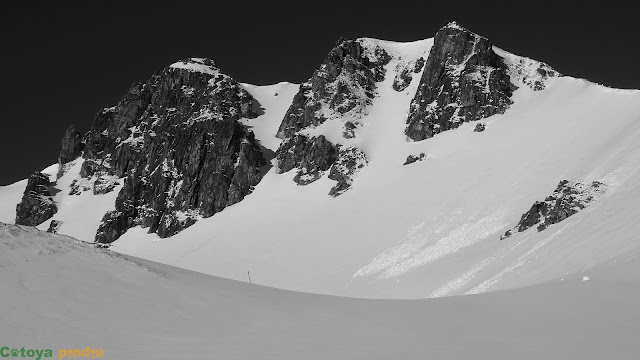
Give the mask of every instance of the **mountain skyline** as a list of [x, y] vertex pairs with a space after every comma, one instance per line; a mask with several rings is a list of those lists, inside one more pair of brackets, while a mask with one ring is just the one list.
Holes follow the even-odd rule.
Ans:
[[[500, 4], [451, 6], [444, 1], [423, 5], [396, 3], [386, 8], [345, 3], [340, 9], [319, 8], [311, 12], [296, 6], [261, 5], [247, 9], [235, 4], [213, 7], [204, 3], [186, 8], [188, 16], [177, 16], [181, 10], [167, 2], [150, 4], [141, 2], [124, 8], [118, 4], [100, 9], [74, 5], [45, 6], [34, 10], [14, 9], [3, 14], [3, 50], [8, 54], [19, 54], [23, 70], [7, 72], [2, 94], [6, 104], [0, 111], [4, 126], [0, 141], [0, 148], [6, 169], [0, 175], [0, 185], [13, 183], [55, 162], [60, 147], [59, 140], [68, 126], [74, 123], [81, 132], [88, 130], [96, 113], [104, 107], [113, 105], [135, 81], [143, 81], [156, 71], [182, 58], [193, 56], [210, 57], [238, 81], [261, 85], [285, 81], [300, 83], [307, 79], [340, 37], [350, 38], [369, 37], [397, 41], [408, 41], [429, 38], [440, 27], [453, 20], [471, 30], [492, 40], [495, 45], [518, 54], [546, 62], [561, 73], [620, 88], [640, 88], [640, 81], [628, 73], [639, 50], [628, 45], [638, 31], [638, 25], [632, 20], [633, 8], [610, 5], [606, 10], [587, 2], [576, 8], [564, 5], [548, 7], [539, 2], [533, 9], [518, 9]], [[523, 26], [523, 14], [539, 14], [540, 26]], [[1, 61], [6, 69], [15, 66], [16, 56], [4, 56]], [[20, 156], [11, 153], [20, 147]]]

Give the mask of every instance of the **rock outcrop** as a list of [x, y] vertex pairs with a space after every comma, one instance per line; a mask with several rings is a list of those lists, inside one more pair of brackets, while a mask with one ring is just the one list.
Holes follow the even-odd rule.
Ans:
[[426, 159], [426, 155], [425, 153], [421, 153], [418, 155], [408, 155], [403, 165], [408, 165], [414, 163], [418, 161], [422, 161]]
[[277, 173], [284, 173], [295, 169], [297, 172], [293, 180], [299, 185], [307, 185], [319, 179], [328, 171], [328, 178], [338, 183], [330, 189], [329, 194], [334, 197], [338, 196], [350, 189], [354, 177], [369, 161], [365, 153], [357, 148], [332, 144], [323, 136], [311, 137], [301, 134], [297, 134], [284, 141], [276, 152], [276, 167]]
[[116, 106], [104, 109], [97, 114], [90, 130], [85, 139], [84, 159], [81, 170], [81, 178], [75, 182], [71, 192], [77, 193], [90, 188], [96, 194], [108, 193], [124, 180], [116, 202], [115, 210], [105, 214], [95, 240], [101, 243], [111, 243], [132, 226], [140, 225], [163, 237], [168, 237], [191, 225], [198, 219], [209, 217], [244, 198], [261, 179], [260, 168], [266, 165], [266, 161], [252, 132], [238, 121], [242, 118], [256, 118], [256, 100], [234, 80], [225, 74], [209, 59], [191, 58], [176, 63], [156, 73], [145, 83], [135, 83]]
[[57, 178], [60, 178], [66, 172], [67, 168], [65, 165], [70, 162], [81, 156], [84, 147], [84, 143], [82, 135], [79, 131], [78, 132], [72, 124], [66, 131], [61, 142], [61, 150], [58, 159], [59, 168], [58, 169]]
[[16, 225], [36, 226], [51, 218], [58, 210], [57, 206], [51, 198], [51, 185], [48, 175], [38, 172], [30, 176], [21, 201], [16, 207]]
[[[308, 81], [302, 84], [291, 105], [287, 111], [276, 135], [281, 138], [289, 138], [300, 130], [317, 126], [328, 120], [334, 120], [338, 119], [344, 122], [345, 126], [354, 127], [359, 125], [358, 120], [364, 116], [366, 106], [371, 105], [371, 100], [375, 95], [376, 82], [384, 80], [385, 71], [383, 67], [392, 59], [381, 47], [368, 43], [366, 39], [350, 40], [341, 39], [336, 47], [332, 49], [320, 67], [316, 70]], [[346, 136], [353, 136], [353, 129], [345, 129]]]
[[[522, 215], [520, 220], [513, 230], [517, 230], [518, 232], [522, 232], [532, 227], [537, 226], [537, 231], [543, 231], [549, 226], [560, 222], [582, 210], [588, 206], [607, 191], [607, 185], [598, 181], [594, 181], [588, 184], [563, 180], [558, 185], [554, 192], [543, 201], [536, 201], [528, 211]], [[509, 229], [505, 234], [501, 236], [500, 241], [513, 235], [513, 231]]]
[[49, 227], [47, 230], [47, 232], [52, 233], [57, 233], [61, 226], [62, 226], [63, 222], [58, 220], [51, 220]]
[[502, 113], [512, 104], [511, 96], [516, 87], [511, 83], [507, 67], [502, 58], [495, 53], [489, 40], [462, 28], [453, 22], [438, 31], [434, 39], [434, 44], [426, 61], [420, 84], [411, 105], [405, 132], [408, 137], [415, 141], [429, 138], [440, 132], [456, 128], [462, 123], [475, 120]]
[[338, 149], [322, 135], [317, 137], [309, 137], [305, 135], [298, 134], [282, 142], [276, 153], [277, 173], [284, 173], [297, 168], [297, 173], [294, 178], [295, 182], [300, 185], [304, 185], [309, 184], [320, 178], [336, 161], [338, 157]]
[[410, 84], [413, 78], [412, 72], [416, 74], [422, 71], [425, 62], [424, 58], [421, 57], [416, 60], [408, 63], [400, 62], [396, 69], [396, 75], [393, 82], [392, 87], [394, 90], [399, 92], [405, 90]]
[[361, 150], [357, 148], [340, 146], [338, 149], [338, 158], [331, 167], [328, 178], [337, 181], [337, 184], [331, 188], [329, 195], [335, 197], [339, 196], [351, 188], [354, 178], [358, 172], [368, 164], [369, 160], [365, 153]]

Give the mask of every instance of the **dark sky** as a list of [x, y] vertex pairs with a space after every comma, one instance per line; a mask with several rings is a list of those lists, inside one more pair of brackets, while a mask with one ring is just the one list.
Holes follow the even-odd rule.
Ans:
[[528, 1], [499, 2], [493, 1], [428, 1], [408, 2], [389, 0], [378, 6], [375, 2], [263, 1], [253, 4], [247, 0], [197, 2], [133, 2], [103, 1], [98, 6], [83, 2], [49, 2], [49, 6], [26, 2], [13, 8], [3, 7], [0, 16], [0, 64], [2, 71], [0, 118], [0, 185], [12, 183], [57, 161], [61, 136], [72, 123], [83, 133], [89, 129], [95, 113], [103, 107], [114, 106], [133, 81], [144, 81], [157, 70], [185, 57], [210, 57], [227, 73], [239, 81], [257, 84], [268, 84], [284, 81], [299, 83], [307, 79], [339, 38], [373, 37], [387, 40], [408, 41], [432, 37], [438, 29], [452, 20], [473, 31], [488, 38], [496, 45], [511, 52], [546, 62], [561, 73], [621, 88], [640, 88], [640, 23], [636, 6], [624, 3], [583, 1], [572, 5], [560, 2]]

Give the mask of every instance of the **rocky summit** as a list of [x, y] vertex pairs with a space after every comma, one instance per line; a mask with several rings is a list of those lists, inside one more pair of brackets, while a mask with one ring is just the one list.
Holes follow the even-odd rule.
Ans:
[[[94, 239], [101, 243], [110, 243], [132, 226], [140, 225], [163, 237], [169, 236], [194, 223], [197, 219], [210, 216], [230, 205], [241, 201], [261, 179], [261, 167], [266, 165], [266, 161], [252, 132], [240, 123], [239, 119], [257, 117], [258, 103], [234, 80], [222, 72], [210, 59], [190, 58], [176, 63], [156, 73], [145, 83], [135, 83], [116, 106], [104, 109], [97, 114], [90, 130], [84, 137], [84, 160], [80, 174], [96, 195], [114, 190], [118, 178], [124, 178], [124, 184], [118, 195], [114, 210], [106, 213]], [[66, 133], [60, 158], [62, 162], [78, 155], [77, 137], [71, 130]], [[76, 193], [88, 189], [75, 187]]]
[[405, 134], [414, 141], [423, 140], [443, 131], [459, 127], [460, 123], [481, 119], [496, 114], [503, 113], [512, 103], [510, 98], [516, 87], [511, 83], [507, 66], [501, 57], [496, 54], [490, 41], [465, 29], [452, 22], [438, 31], [434, 39], [434, 44], [428, 56], [418, 89], [412, 101]]

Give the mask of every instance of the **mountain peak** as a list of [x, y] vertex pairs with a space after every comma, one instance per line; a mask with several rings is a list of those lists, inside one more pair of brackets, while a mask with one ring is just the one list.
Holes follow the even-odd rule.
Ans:
[[205, 73], [211, 75], [215, 75], [219, 74], [220, 70], [213, 60], [206, 58], [188, 58], [179, 61], [170, 65], [170, 68], [184, 69], [189, 71]]
[[455, 32], [462, 32], [470, 34], [475, 37], [484, 38], [483, 36], [479, 35], [460, 25], [456, 22], [455, 21], [451, 21], [446, 25], [439, 29], [438, 33], [446, 32], [444, 33], [449, 34], [450, 34], [452, 29], [455, 34]]
[[452, 21], [450, 22], [442, 28], [440, 30], [449, 28], [452, 29], [466, 30], [466, 29], [462, 27], [455, 21]]

